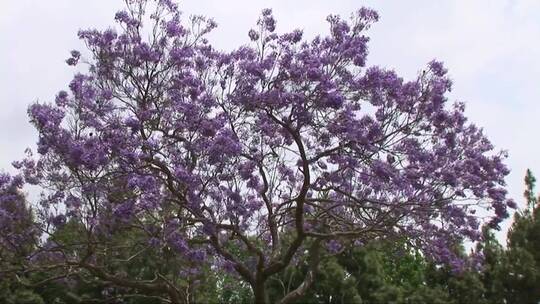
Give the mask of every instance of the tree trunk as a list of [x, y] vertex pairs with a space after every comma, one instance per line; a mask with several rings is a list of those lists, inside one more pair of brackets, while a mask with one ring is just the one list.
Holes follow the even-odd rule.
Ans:
[[303, 282], [301, 283], [299, 287], [285, 295], [278, 303], [281, 304], [288, 304], [301, 298], [312, 285], [314, 283], [316, 275], [320, 261], [320, 240], [314, 240], [309, 250], [309, 266], [310, 268], [305, 277]]
[[253, 286], [254, 298], [254, 303], [257, 304], [264, 304], [268, 303], [267, 295], [265, 287], [264, 281], [257, 281], [254, 287]]

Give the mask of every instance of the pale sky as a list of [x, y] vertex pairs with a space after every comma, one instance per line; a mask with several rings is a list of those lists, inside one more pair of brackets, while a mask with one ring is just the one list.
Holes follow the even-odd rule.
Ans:
[[[315, 0], [186, 0], [178, 2], [185, 15], [202, 14], [214, 18], [220, 25], [209, 37], [216, 47], [230, 49], [248, 42], [247, 32], [256, 22], [259, 12], [264, 8], [272, 8], [277, 20], [277, 30], [283, 32], [298, 28], [303, 29], [306, 37], [311, 37], [318, 33], [326, 33], [328, 28], [325, 18], [328, 14], [339, 14], [346, 17], [362, 6], [375, 8], [382, 18], [370, 30], [370, 53], [367, 63], [393, 69], [406, 79], [412, 78], [433, 58], [444, 61], [454, 82], [453, 92], [449, 96], [451, 101], [459, 100], [466, 103], [468, 117], [485, 131], [496, 147], [509, 152], [507, 163], [512, 172], [507, 179], [509, 193], [522, 207], [523, 178], [526, 168], [531, 168], [540, 177], [540, 137], [538, 133], [540, 123], [540, 0], [465, 0], [453, 1], [411, 0], [405, 1]], [[120, 0], [0, 0], [0, 168], [12, 172], [10, 162], [21, 158], [26, 147], [34, 148], [37, 136], [26, 115], [27, 106], [34, 101], [50, 102], [59, 90], [66, 88], [75, 70], [64, 63], [71, 49], [84, 49], [76, 34], [79, 29], [91, 27], [103, 29], [113, 25], [114, 14], [124, 3]]]

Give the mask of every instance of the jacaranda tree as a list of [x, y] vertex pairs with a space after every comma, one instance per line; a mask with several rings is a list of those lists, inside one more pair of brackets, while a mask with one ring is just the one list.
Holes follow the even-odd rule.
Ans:
[[[287, 304], [300, 298], [315, 280], [322, 250], [337, 253], [347, 246], [361, 246], [373, 240], [406, 238], [428, 258], [450, 264], [456, 271], [468, 265], [451, 248], [462, 240], [480, 240], [479, 215], [496, 228], [514, 202], [506, 200], [504, 154], [496, 152], [480, 128], [466, 121], [463, 103], [449, 104], [445, 95], [452, 85], [441, 62], [431, 61], [415, 80], [405, 81], [394, 72], [374, 66], [366, 68], [367, 42], [366, 30], [379, 18], [376, 12], [362, 7], [348, 21], [334, 15], [328, 16], [330, 34], [305, 41], [300, 30], [278, 35], [271, 9], [264, 9], [255, 27], [248, 32], [249, 43], [229, 52], [215, 49], [204, 36], [217, 26], [213, 20], [198, 16], [184, 18], [171, 0], [126, 0], [126, 10], [116, 13], [117, 28], [81, 30], [78, 35], [88, 46], [88, 52], [72, 51], [67, 64], [87, 66], [69, 83], [69, 92], [59, 91], [54, 103], [38, 103], [29, 107], [29, 117], [39, 132], [37, 153], [13, 164], [21, 171], [15, 178], [44, 189], [39, 202], [33, 202], [37, 217], [28, 228], [41, 234], [35, 241], [36, 250], [25, 259], [22, 271], [47, 270], [55, 280], [96, 279], [114, 289], [114, 297], [149, 297], [171, 303], [195, 301], [193, 287], [204, 283], [204, 271], [227, 271], [252, 289], [254, 303], [268, 302], [266, 283], [302, 257], [310, 265], [301, 282], [278, 301]], [[59, 238], [54, 232], [67, 224], [77, 227], [77, 237]], [[152, 266], [139, 273], [128, 273], [127, 264], [136, 262]], [[9, 191], [0, 201], [10, 200]]]

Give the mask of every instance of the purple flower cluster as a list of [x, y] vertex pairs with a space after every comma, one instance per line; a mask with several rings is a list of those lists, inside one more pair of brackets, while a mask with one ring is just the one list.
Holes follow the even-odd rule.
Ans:
[[4, 254], [8, 253], [19, 254], [29, 254], [28, 250], [37, 236], [38, 227], [32, 221], [32, 211], [27, 204], [21, 190], [24, 182], [22, 176], [10, 176], [4, 173], [0, 173], [0, 229], [3, 233], [0, 233], [0, 248]]
[[[504, 153], [497, 153], [479, 128], [467, 121], [462, 104], [449, 104], [446, 95], [452, 85], [441, 62], [431, 61], [425, 72], [414, 79], [405, 80], [392, 71], [377, 67], [365, 67], [368, 52], [366, 30], [379, 18], [376, 12], [362, 8], [348, 20], [329, 15], [330, 34], [303, 41], [301, 30], [278, 35], [271, 9], [264, 9], [255, 29], [248, 31], [250, 44], [229, 52], [217, 51], [204, 36], [217, 26], [213, 20], [197, 16], [184, 20], [174, 3], [163, 0], [155, 1], [157, 9], [149, 18], [156, 33], [149, 37], [141, 30], [148, 20], [144, 18], [144, 0], [135, 0], [128, 11], [117, 12], [115, 19], [121, 24], [121, 32], [89, 30], [78, 33], [88, 46], [91, 56], [87, 73], [77, 74], [69, 85], [70, 92], [59, 91], [54, 104], [33, 104], [28, 113], [39, 133], [39, 159], [17, 163], [25, 179], [46, 189], [39, 214], [49, 215], [42, 220], [58, 227], [71, 220], [80, 222], [91, 238], [111, 240], [118, 231], [136, 229], [141, 244], [148, 244], [157, 252], [167, 247], [176, 253], [175, 257], [187, 263], [214, 262], [230, 270], [235, 269], [247, 281], [260, 268], [269, 273], [282, 270], [301, 249], [307, 239], [323, 240], [329, 252], [338, 252], [344, 245], [399, 235], [419, 244], [430, 257], [461, 267], [459, 259], [449, 250], [456, 239], [479, 240], [479, 220], [470, 212], [488, 205], [493, 210], [490, 224], [496, 228], [516, 204], [506, 199]], [[18, 183], [16, 178], [0, 177], [1, 204], [18, 197], [9, 185]], [[81, 53], [74, 51], [67, 64], [77, 64]], [[8, 213], [0, 207], [0, 217]]]

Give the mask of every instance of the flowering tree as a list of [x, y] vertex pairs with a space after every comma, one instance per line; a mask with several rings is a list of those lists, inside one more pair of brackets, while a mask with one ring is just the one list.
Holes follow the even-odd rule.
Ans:
[[[27, 183], [43, 187], [34, 228], [44, 233], [25, 269], [52, 267], [65, 278], [80, 272], [138, 294], [151, 295], [172, 303], [189, 302], [189, 288], [203, 267], [226, 269], [251, 286], [255, 303], [266, 303], [265, 282], [305, 254], [310, 264], [302, 283], [280, 300], [286, 304], [302, 296], [315, 279], [321, 252], [337, 253], [346, 246], [360, 246], [375, 239], [404, 237], [428, 257], [463, 268], [462, 261], [449, 250], [456, 241], [480, 239], [478, 209], [494, 210], [489, 220], [493, 227], [508, 215], [503, 178], [509, 172], [502, 162], [504, 155], [492, 152], [493, 147], [478, 128], [466, 121], [463, 104], [448, 105], [445, 95], [452, 85], [442, 64], [433, 60], [417, 78], [407, 82], [390, 70], [366, 66], [367, 42], [366, 29], [379, 18], [376, 12], [362, 8], [348, 20], [329, 15], [330, 34], [304, 42], [301, 30], [277, 35], [271, 10], [264, 9], [256, 27], [248, 32], [251, 43], [228, 53], [214, 49], [204, 36], [217, 26], [212, 20], [201, 17], [182, 18], [177, 6], [169, 1], [128, 0], [126, 10], [116, 13], [117, 29], [79, 31], [89, 50], [88, 58], [73, 50], [68, 65], [88, 64], [87, 73], [75, 75], [68, 92], [59, 91], [54, 104], [32, 104], [28, 113], [39, 132], [38, 157], [31, 156], [14, 163]], [[150, 279], [118, 272], [117, 266], [146, 255], [180, 266], [173, 274], [167, 266], [153, 269]], [[57, 239], [53, 233], [66, 224], [76, 225], [80, 231], [77, 241]], [[186, 285], [178, 284], [180, 277], [192, 283]], [[119, 237], [130, 231], [130, 237]]]
[[24, 183], [22, 176], [12, 177], [6, 174], [0, 174], [0, 231], [3, 231], [0, 235], [0, 267], [7, 267], [5, 262], [16, 259], [23, 258], [29, 254], [35, 241], [38, 232], [34, 230], [31, 211], [26, 204], [24, 197], [20, 189]]

